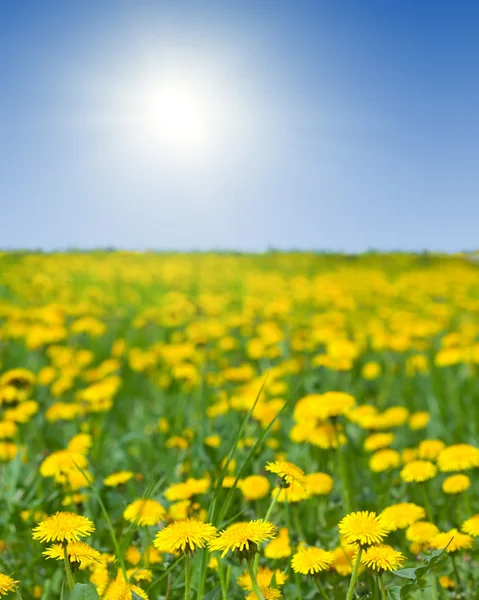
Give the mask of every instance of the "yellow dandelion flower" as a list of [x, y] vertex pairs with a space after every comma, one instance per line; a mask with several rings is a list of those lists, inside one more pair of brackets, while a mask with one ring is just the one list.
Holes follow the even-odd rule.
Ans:
[[190, 554], [198, 548], [204, 548], [207, 542], [211, 540], [217, 535], [217, 531], [214, 526], [192, 518], [175, 521], [157, 533], [153, 542], [155, 547], [160, 551], [173, 553], [180, 552]]
[[332, 551], [333, 561], [332, 565], [333, 567], [339, 575], [344, 577], [350, 575], [352, 571], [358, 548], [356, 544], [349, 544], [345, 543], [340, 545]]
[[238, 486], [242, 493], [245, 499], [249, 501], [261, 499], [268, 495], [270, 488], [270, 483], [266, 477], [259, 475], [252, 475], [239, 482]]
[[249, 558], [256, 553], [258, 545], [275, 537], [276, 533], [276, 527], [268, 521], [256, 520], [255, 521], [235, 523], [220, 533], [218, 537], [209, 542], [210, 551], [222, 551], [222, 558], [230, 551], [235, 552], [240, 559], [245, 558]]
[[341, 534], [347, 543], [357, 542], [363, 547], [381, 542], [383, 538], [387, 536], [388, 530], [375, 512], [361, 511], [351, 513], [345, 516], [339, 524], [339, 529]]
[[119, 572], [115, 580], [110, 583], [102, 596], [102, 600], [131, 600], [133, 592], [145, 600], [148, 600], [148, 597], [142, 589], [125, 581], [123, 574]]
[[406, 503], [408, 502], [392, 505], [383, 510], [380, 516], [381, 519], [389, 531], [395, 531], [399, 529], [405, 529], [415, 522], [425, 517], [426, 513], [424, 508], [413, 503]]
[[446, 532], [442, 532], [433, 537], [431, 541], [431, 547], [438, 549], [442, 549], [446, 548], [446, 553], [452, 553], [461, 550], [471, 548], [474, 539], [469, 535], [461, 532], [454, 528]]
[[[282, 594], [278, 589], [266, 587], [262, 587], [264, 588], [260, 588], [261, 595], [263, 596], [264, 600], [279, 600], [282, 598]], [[255, 591], [251, 591], [246, 598], [246, 600], [259, 600]]]
[[309, 498], [311, 495], [311, 493], [307, 486], [304, 487], [296, 483], [292, 483], [289, 487], [285, 488], [280, 487], [276, 487], [272, 490], [271, 497], [277, 497], [278, 502], [296, 503]]
[[391, 433], [374, 433], [367, 437], [363, 445], [364, 449], [368, 452], [372, 452], [380, 449], [385, 448], [391, 445], [395, 438], [395, 434]]
[[405, 558], [401, 552], [395, 550], [391, 546], [384, 544], [381, 544], [368, 547], [361, 557], [361, 563], [371, 569], [379, 572], [386, 571], [393, 571], [402, 565], [405, 559]]
[[190, 499], [191, 497], [206, 493], [210, 487], [210, 480], [207, 478], [199, 479], [189, 478], [187, 481], [172, 485], [165, 491], [165, 497], [171, 502]]
[[381, 449], [374, 453], [371, 458], [369, 462], [370, 469], [374, 472], [382, 472], [390, 470], [396, 468], [400, 465], [401, 461], [401, 457], [399, 453], [395, 450], [391, 449]]
[[[274, 575], [276, 583], [276, 586], [282, 586], [287, 581], [287, 577], [281, 570], [277, 569], [274, 571], [268, 567], [259, 567], [256, 576], [258, 584], [260, 588], [270, 586]], [[236, 579], [239, 586], [248, 591], [253, 589], [253, 585], [248, 571], [245, 571]]]
[[477, 514], [463, 522], [462, 527], [461, 526], [462, 531], [474, 537], [479, 537], [479, 514]]
[[128, 521], [136, 524], [140, 526], [149, 526], [156, 525], [165, 516], [166, 512], [165, 508], [157, 501], [152, 499], [138, 499], [127, 506], [123, 513], [123, 517]]
[[436, 475], [437, 469], [433, 463], [429, 461], [419, 460], [415, 460], [405, 465], [400, 473], [401, 478], [408, 483], [415, 482], [420, 483], [432, 479]]
[[439, 528], [435, 524], [425, 521], [420, 521], [410, 525], [406, 531], [406, 538], [407, 540], [417, 544], [428, 544], [434, 536], [439, 533]]
[[292, 551], [290, 544], [290, 540], [289, 533], [287, 528], [281, 528], [277, 537], [267, 544], [264, 549], [264, 554], [266, 558], [271, 559], [279, 559], [288, 557], [291, 555]]
[[93, 522], [86, 517], [72, 513], [66, 512], [58, 512], [39, 523], [34, 529], [32, 535], [33, 539], [43, 542], [69, 542], [78, 541], [79, 538], [89, 536], [95, 529]]
[[280, 487], [287, 488], [294, 484], [305, 487], [305, 475], [303, 470], [293, 463], [286, 461], [278, 461], [267, 463], [265, 469], [277, 475], [281, 482]]
[[443, 481], [442, 488], [443, 492], [447, 494], [458, 494], [463, 492], [470, 488], [471, 484], [469, 477], [463, 474], [457, 474], [448, 477]]
[[121, 471], [119, 472], [113, 473], [106, 477], [103, 482], [105, 486], [112, 487], [116, 487], [120, 485], [123, 485], [133, 478], [134, 478], [134, 473], [130, 471]]
[[[71, 564], [75, 563], [82, 568], [91, 565], [92, 562], [100, 562], [101, 554], [84, 542], [72, 542], [67, 545], [67, 553]], [[56, 544], [43, 552], [43, 555], [49, 558], [57, 560], [64, 560], [64, 549], [62, 544]]]
[[425, 411], [421, 411], [412, 414], [409, 418], [409, 422], [408, 423], [411, 430], [418, 430], [426, 428], [430, 420], [430, 416], [429, 412]]
[[127, 578], [129, 581], [132, 579], [137, 582], [144, 581], [148, 583], [152, 581], [153, 577], [153, 573], [150, 569], [142, 568], [133, 568], [126, 571]]
[[8, 576], [4, 574], [0, 573], [0, 595], [7, 595], [11, 592], [15, 591], [16, 586], [19, 582]]
[[443, 576], [439, 577], [439, 582], [440, 586], [444, 589], [453, 589], [455, 586], [455, 582], [452, 580], [447, 576]]
[[418, 450], [418, 458], [431, 461], [436, 460], [440, 453], [445, 447], [446, 445], [443, 441], [434, 439], [430, 439], [428, 440], [424, 440], [419, 443]]
[[293, 556], [291, 563], [292, 568], [294, 572], [306, 575], [310, 574], [313, 575], [327, 569], [332, 565], [334, 558], [332, 553], [316, 547], [302, 547]]
[[319, 472], [306, 475], [305, 479], [306, 483], [306, 487], [311, 495], [327, 495], [332, 491], [334, 483], [332, 477], [326, 473]]
[[438, 457], [438, 465], [440, 470], [444, 472], [467, 470], [479, 466], [479, 449], [468, 444], [457, 444], [445, 448], [440, 453]]

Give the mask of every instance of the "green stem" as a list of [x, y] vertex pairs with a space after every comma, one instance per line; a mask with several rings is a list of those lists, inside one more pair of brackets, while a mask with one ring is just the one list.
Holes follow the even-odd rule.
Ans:
[[329, 599], [319, 579], [320, 578], [315, 577], [313, 578], [316, 586], [320, 594], [325, 600], [329, 600]]
[[348, 591], [346, 600], [353, 600], [354, 591], [358, 575], [362, 550], [361, 546], [359, 546], [351, 577], [350, 583]]
[[219, 576], [222, 595], [222, 600], [228, 600], [227, 597], [227, 588], [228, 590], [226, 583], [224, 573], [223, 563], [221, 559], [219, 560], [218, 561], [218, 574]]
[[190, 590], [191, 570], [190, 557], [186, 552], [185, 555], [185, 600], [189, 600]]
[[68, 585], [70, 590], [75, 586], [75, 581], [72, 573], [67, 549], [67, 545], [64, 545], [63, 549], [64, 551], [64, 563], [66, 576]]
[[335, 434], [336, 444], [337, 448], [336, 448], [341, 475], [342, 483], [343, 485], [344, 501], [346, 509], [346, 513], [350, 513], [353, 512], [352, 499], [348, 469], [342, 449], [338, 429], [336, 423], [333, 423]]
[[378, 573], [377, 575], [379, 583], [380, 590], [381, 592], [381, 596], [382, 600], [387, 600], [387, 596], [383, 578], [382, 575], [383, 574]]
[[425, 483], [419, 484], [420, 489], [421, 488], [428, 520], [431, 522], [433, 522], [432, 512], [426, 487]]
[[453, 566], [454, 571], [457, 582], [460, 587], [461, 585], [461, 581], [459, 573], [457, 567], [455, 555], [456, 554], [452, 553], [450, 555], [452, 560]]
[[[282, 490], [280, 487], [277, 492], [273, 497], [268, 509], [264, 518], [264, 521], [269, 521], [269, 519], [276, 503]], [[259, 561], [259, 552], [255, 555], [254, 562], [254, 569], [255, 573], [257, 573]]]
[[257, 596], [258, 600], [264, 600], [264, 598], [258, 585], [254, 569], [254, 563], [252, 558], [248, 558], [246, 562], [249, 575], [252, 583], [253, 589]]

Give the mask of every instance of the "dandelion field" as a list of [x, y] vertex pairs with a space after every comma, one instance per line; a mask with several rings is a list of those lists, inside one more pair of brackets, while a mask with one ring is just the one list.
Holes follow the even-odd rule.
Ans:
[[479, 267], [466, 257], [403, 254], [347, 256], [271, 252], [263, 255], [95, 252], [62, 254], [0, 253], [0, 596], [23, 599], [106, 600], [242, 600], [330, 598], [415, 599], [479, 598], [479, 487], [476, 474], [479, 466]]

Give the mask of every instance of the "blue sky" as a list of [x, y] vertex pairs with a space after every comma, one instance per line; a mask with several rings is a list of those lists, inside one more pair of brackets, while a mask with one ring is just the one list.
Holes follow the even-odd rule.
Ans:
[[[241, 0], [138, 0], [66, 1], [3, 0], [0, 5], [0, 248], [119, 247], [137, 249], [234, 249], [262, 251], [268, 247], [360, 251], [370, 248], [455, 251], [476, 248], [479, 217], [479, 35], [479, 5], [475, 2], [340, 0]], [[159, 115], [171, 129], [167, 143], [155, 112], [154, 85], [166, 74], [184, 84], [206, 127], [194, 140], [180, 128], [189, 122], [186, 113]]]

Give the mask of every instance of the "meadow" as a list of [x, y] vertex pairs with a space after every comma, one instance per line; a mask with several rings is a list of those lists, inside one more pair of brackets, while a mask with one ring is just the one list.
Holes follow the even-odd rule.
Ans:
[[348, 256], [306, 253], [225, 254], [104, 252], [82, 253], [0, 253], [0, 596], [19, 599], [108, 600], [202, 600], [417, 599], [479, 598], [479, 502], [477, 472], [479, 465], [479, 266], [467, 257], [401, 254]]

